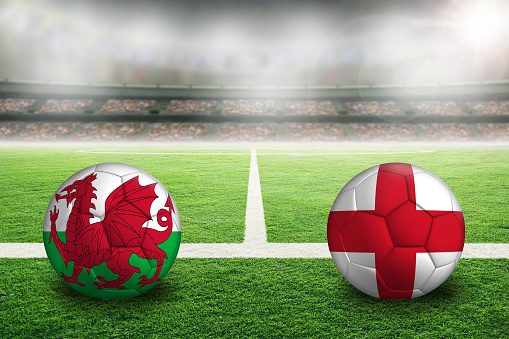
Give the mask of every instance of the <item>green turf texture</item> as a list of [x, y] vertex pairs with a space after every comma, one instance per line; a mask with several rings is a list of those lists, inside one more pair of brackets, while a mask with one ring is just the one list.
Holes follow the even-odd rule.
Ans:
[[[460, 203], [465, 217], [467, 243], [509, 243], [509, 147], [451, 147], [439, 146], [435, 147], [390, 147], [394, 152], [415, 151], [433, 151], [428, 153], [390, 154], [374, 154], [388, 152], [386, 147], [371, 147], [312, 149], [292, 149], [275, 151], [268, 149], [257, 151], [259, 169], [268, 241], [279, 243], [327, 242], [326, 227], [329, 212], [333, 202], [340, 190], [349, 180], [362, 171], [378, 164], [394, 162], [410, 163], [424, 168], [439, 176], [452, 189]], [[344, 154], [324, 155], [309, 153], [332, 153], [349, 152], [359, 154]]]
[[74, 291], [58, 277], [47, 259], [0, 259], [0, 338], [89, 338], [93, 337], [148, 338], [193, 338], [216, 337], [249, 338], [307, 338], [311, 337], [360, 338], [400, 337], [417, 338], [509, 338], [509, 279], [509, 259], [462, 259], [453, 273], [441, 286], [427, 295], [413, 300], [395, 301], [372, 298], [355, 289], [340, 274], [331, 259], [178, 259], [166, 277], [155, 287], [142, 296], [126, 300], [108, 301], [89, 298]]
[[[228, 153], [223, 155], [97, 154], [76, 152], [87, 147], [9, 147], [4, 145], [0, 147], [0, 242], [42, 242], [42, 228], [45, 212], [51, 197], [65, 180], [79, 170], [98, 163], [115, 162], [125, 163], [141, 168], [156, 177], [169, 191], [176, 203], [180, 216], [182, 228], [182, 242], [198, 243], [203, 242], [207, 243], [242, 242], [244, 237], [245, 217], [250, 160], [250, 150], [214, 150], [214, 153]], [[129, 147], [114, 147], [117, 151], [136, 152], [180, 152], [191, 153], [204, 151], [194, 149], [142, 148], [133, 146]], [[93, 151], [110, 151], [112, 146], [102, 148], [94, 147]], [[229, 155], [229, 153], [240, 153], [240, 155]]]

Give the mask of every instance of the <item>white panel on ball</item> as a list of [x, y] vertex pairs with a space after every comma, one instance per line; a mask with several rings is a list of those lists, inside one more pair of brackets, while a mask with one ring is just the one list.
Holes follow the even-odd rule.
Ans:
[[356, 187], [355, 191], [356, 191], [355, 195], [357, 208], [359, 210], [375, 210], [376, 189], [378, 173], [374, 173], [363, 181]]
[[341, 274], [347, 279], [348, 279], [348, 272], [349, 260], [347, 255], [346, 252], [331, 252], [331, 257], [332, 255], [333, 260]]
[[375, 268], [375, 254], [373, 253], [348, 252], [347, 252], [348, 258], [349, 258], [351, 263], [354, 263], [363, 266], [373, 268]]
[[458, 253], [461, 255], [461, 252], [434, 252], [429, 253], [429, 254], [436, 268], [441, 267], [455, 262], [458, 256]]
[[418, 289], [425, 284], [425, 283], [431, 276], [435, 270], [435, 266], [433, 262], [428, 253], [416, 253], [416, 261], [415, 272], [414, 285], [414, 289]]
[[445, 186], [433, 176], [427, 173], [416, 173], [414, 176], [415, 190], [417, 209], [420, 210], [429, 210], [452, 211], [452, 202], [448, 187]]
[[418, 289], [414, 289], [411, 297], [412, 299], [415, 298], [425, 295], [425, 293], [424, 293]]
[[437, 268], [435, 270], [431, 277], [428, 280], [420, 289], [422, 292], [427, 293], [435, 289], [443, 283], [450, 275], [454, 270], [456, 263], [454, 262], [451, 264]]
[[357, 210], [357, 207], [355, 201], [355, 189], [352, 189], [344, 191], [343, 190], [339, 193], [334, 202], [332, 206], [331, 211], [353, 211]]
[[377, 284], [376, 277], [376, 269], [362, 266], [350, 262], [348, 270], [348, 281], [357, 288], [363, 292], [372, 296], [379, 297]]
[[365, 170], [354, 177], [343, 187], [342, 191], [344, 190], [348, 190], [356, 187], [363, 181], [368, 177], [369, 177], [374, 174], [378, 174], [379, 165], [378, 165], [376, 166], [375, 166]]

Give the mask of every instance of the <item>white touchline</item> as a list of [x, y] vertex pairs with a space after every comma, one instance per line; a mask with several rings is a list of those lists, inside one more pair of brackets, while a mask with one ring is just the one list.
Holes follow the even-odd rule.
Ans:
[[[180, 258], [331, 258], [327, 243], [253, 243], [184, 243], [180, 245], [180, 249], [177, 257]], [[464, 247], [461, 259], [469, 258], [494, 259], [500, 258], [509, 259], [509, 244], [477, 243], [467, 243]], [[0, 243], [0, 258], [47, 258], [43, 243]]]
[[267, 239], [261, 188], [257, 161], [256, 150], [252, 148], [251, 157], [248, 188], [245, 221], [245, 234], [244, 243], [249, 244], [254, 243], [258, 244], [263, 243], [267, 243]]

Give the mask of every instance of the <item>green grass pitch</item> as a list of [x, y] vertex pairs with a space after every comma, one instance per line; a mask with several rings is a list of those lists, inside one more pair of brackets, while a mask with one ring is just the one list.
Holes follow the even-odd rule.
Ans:
[[508, 314], [509, 310], [509, 268], [508, 261], [503, 259], [462, 259], [455, 271], [437, 290], [415, 300], [393, 301], [372, 298], [358, 291], [347, 282], [329, 259], [178, 259], [166, 277], [155, 287], [142, 296], [120, 301], [104, 301], [83, 296], [62, 282], [45, 259], [0, 259], [0, 338], [89, 338], [93, 337], [146, 338], [194, 338], [217, 337], [240, 338], [362, 338], [398, 337], [415, 338], [507, 338], [509, 334]]
[[[413, 337], [420, 338], [509, 338], [509, 259], [461, 259], [454, 273], [436, 290], [415, 300], [391, 301], [371, 298], [358, 291], [343, 278], [331, 259], [177, 259], [167, 275], [159, 284], [142, 296], [126, 300], [106, 301], [89, 298], [76, 292], [61, 280], [46, 259], [0, 259], [0, 338], [77, 338], [94, 337], [199, 338], [203, 337], [290, 338], [328, 337], [343, 338]], [[239, 242], [243, 240], [251, 149], [247, 146], [234, 149], [146, 147], [133, 145], [124, 147], [94, 147], [95, 152], [115, 148], [116, 154], [78, 152], [85, 147], [0, 147], [0, 242], [42, 242], [42, 219], [51, 196], [63, 181], [80, 169], [100, 162], [123, 162], [142, 168], [155, 176], [167, 187], [175, 200], [181, 216], [183, 243]], [[268, 237], [269, 242], [326, 242], [326, 221], [332, 203], [342, 186], [360, 171], [380, 163], [400, 161], [419, 165], [439, 175], [456, 194], [465, 214], [467, 242], [509, 243], [509, 211], [507, 207], [509, 188], [509, 149], [502, 147], [393, 147], [393, 153], [382, 147], [278, 149], [266, 147], [256, 147]], [[192, 153], [188, 154], [131, 154], [131, 153]], [[397, 153], [404, 150], [433, 152]]]

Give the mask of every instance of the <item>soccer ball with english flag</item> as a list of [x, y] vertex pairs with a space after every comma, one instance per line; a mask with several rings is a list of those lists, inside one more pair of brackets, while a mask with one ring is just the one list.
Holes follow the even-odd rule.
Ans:
[[418, 166], [402, 163], [388, 163], [372, 167], [362, 172], [349, 181], [339, 193], [333, 204], [328, 218], [327, 235], [329, 248], [333, 259], [340, 272], [351, 284], [361, 291], [374, 297], [389, 299], [408, 299], [423, 296], [441, 285], [453, 271], [459, 260], [463, 249], [465, 236], [465, 224], [460, 204], [452, 191], [438, 176]]

